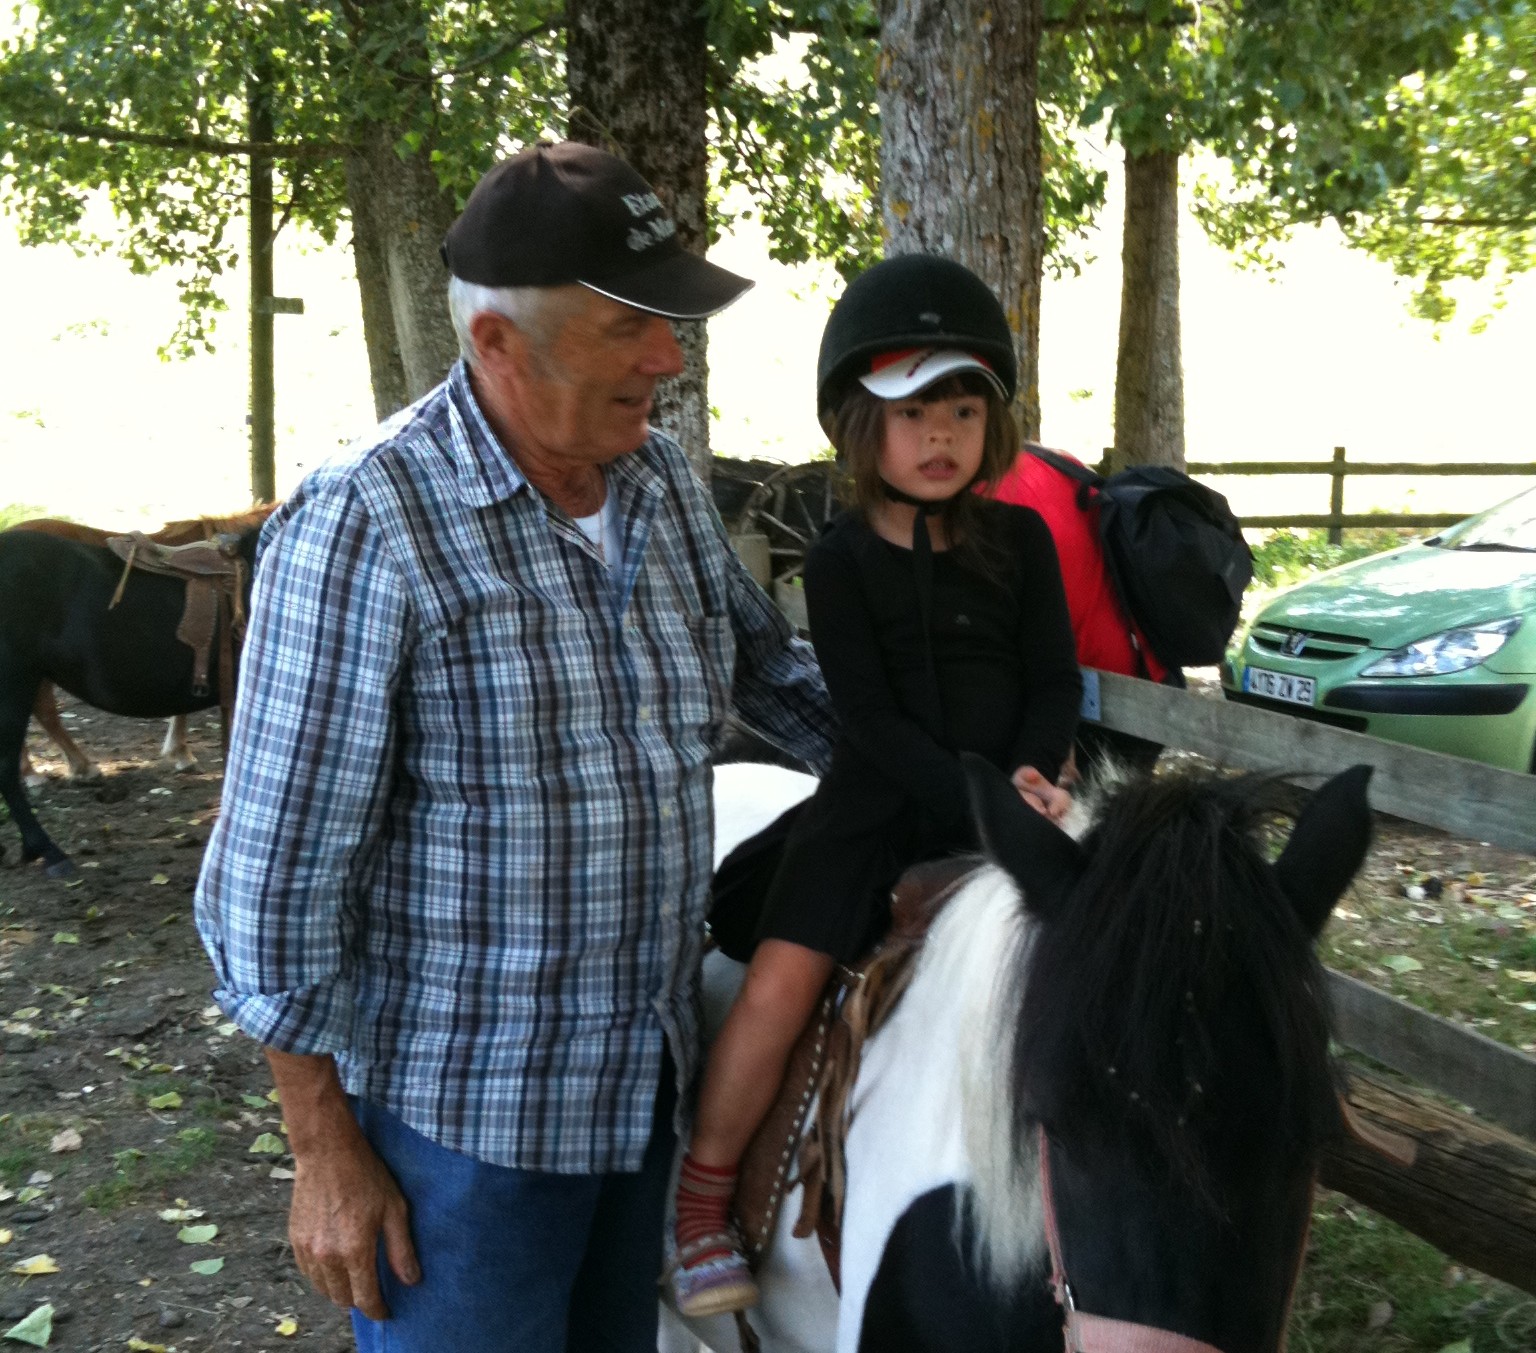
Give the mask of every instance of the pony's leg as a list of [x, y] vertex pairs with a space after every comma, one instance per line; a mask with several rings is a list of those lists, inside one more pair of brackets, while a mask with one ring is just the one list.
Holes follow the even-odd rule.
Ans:
[[[48, 736], [66, 757], [70, 777], [83, 780], [100, 779], [101, 770], [70, 736], [62, 724], [52, 683], [44, 681], [39, 685], [31, 713]], [[29, 776], [30, 762], [23, 742], [23, 779], [30, 784], [42, 784], [42, 777], [34, 772]]]
[[195, 768], [198, 763], [187, 742], [187, 716], [179, 714], [168, 719], [166, 732], [160, 753], [161, 759], [172, 760], [174, 767], [177, 771], [185, 771]]
[[36, 685], [32, 679], [14, 683], [9, 691], [0, 691], [0, 798], [9, 810], [13, 822], [21, 833], [22, 845], [21, 861], [25, 863], [41, 858], [48, 877], [69, 878], [77, 872], [69, 859], [51, 839], [36, 818], [20, 781], [20, 757]]

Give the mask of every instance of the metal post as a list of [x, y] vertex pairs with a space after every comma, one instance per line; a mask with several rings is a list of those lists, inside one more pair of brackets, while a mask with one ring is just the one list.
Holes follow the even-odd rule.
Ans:
[[1331, 480], [1330, 515], [1332, 522], [1328, 530], [1328, 542], [1336, 546], [1342, 542], [1342, 526], [1340, 522], [1343, 515], [1346, 447], [1334, 446], [1330, 471]]
[[[275, 500], [275, 407], [273, 289], [273, 167], [271, 155], [252, 152], [250, 156], [250, 453], [250, 479], [253, 503], [269, 502]], [[274, 135], [269, 74], [261, 64], [247, 82], [249, 137], [253, 145], [270, 144]]]

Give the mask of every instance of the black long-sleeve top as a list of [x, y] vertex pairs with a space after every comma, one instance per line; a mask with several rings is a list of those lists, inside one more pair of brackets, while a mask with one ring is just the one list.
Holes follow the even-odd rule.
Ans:
[[963, 830], [968, 802], [957, 751], [974, 751], [1008, 772], [1028, 764], [1053, 780], [1070, 750], [1081, 697], [1081, 681], [1055, 548], [1044, 521], [1031, 509], [989, 501], [978, 504], [980, 529], [994, 548], [983, 557], [992, 567], [981, 571], [956, 550], [933, 555], [930, 674], [911, 549], [890, 544], [852, 512], [838, 518], [807, 555], [804, 581], [813, 643], [842, 729], [841, 742], [952, 831]]

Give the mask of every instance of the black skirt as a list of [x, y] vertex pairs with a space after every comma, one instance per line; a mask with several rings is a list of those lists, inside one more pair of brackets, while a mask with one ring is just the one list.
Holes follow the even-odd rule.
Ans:
[[852, 757], [840, 756], [811, 798], [795, 806], [730, 853], [716, 874], [709, 920], [716, 941], [727, 955], [745, 962], [760, 939], [773, 938], [796, 943], [850, 964], [859, 960], [890, 928], [890, 889], [911, 864], [976, 849], [975, 835], [947, 832], [892, 787], [884, 776]]

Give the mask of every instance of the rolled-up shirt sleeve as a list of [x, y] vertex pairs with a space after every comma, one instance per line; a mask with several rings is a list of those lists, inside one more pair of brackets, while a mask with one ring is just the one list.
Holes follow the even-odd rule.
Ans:
[[356, 488], [343, 483], [291, 502], [271, 522], [259, 557], [230, 745], [221, 814], [206, 851], [196, 896], [197, 926], [216, 970], [215, 1000], [238, 1026], [263, 1044], [292, 1053], [335, 1053], [348, 1047], [355, 1008], [353, 967], [360, 901], [379, 841], [394, 759], [396, 687], [409, 644], [410, 612], [405, 587]]

